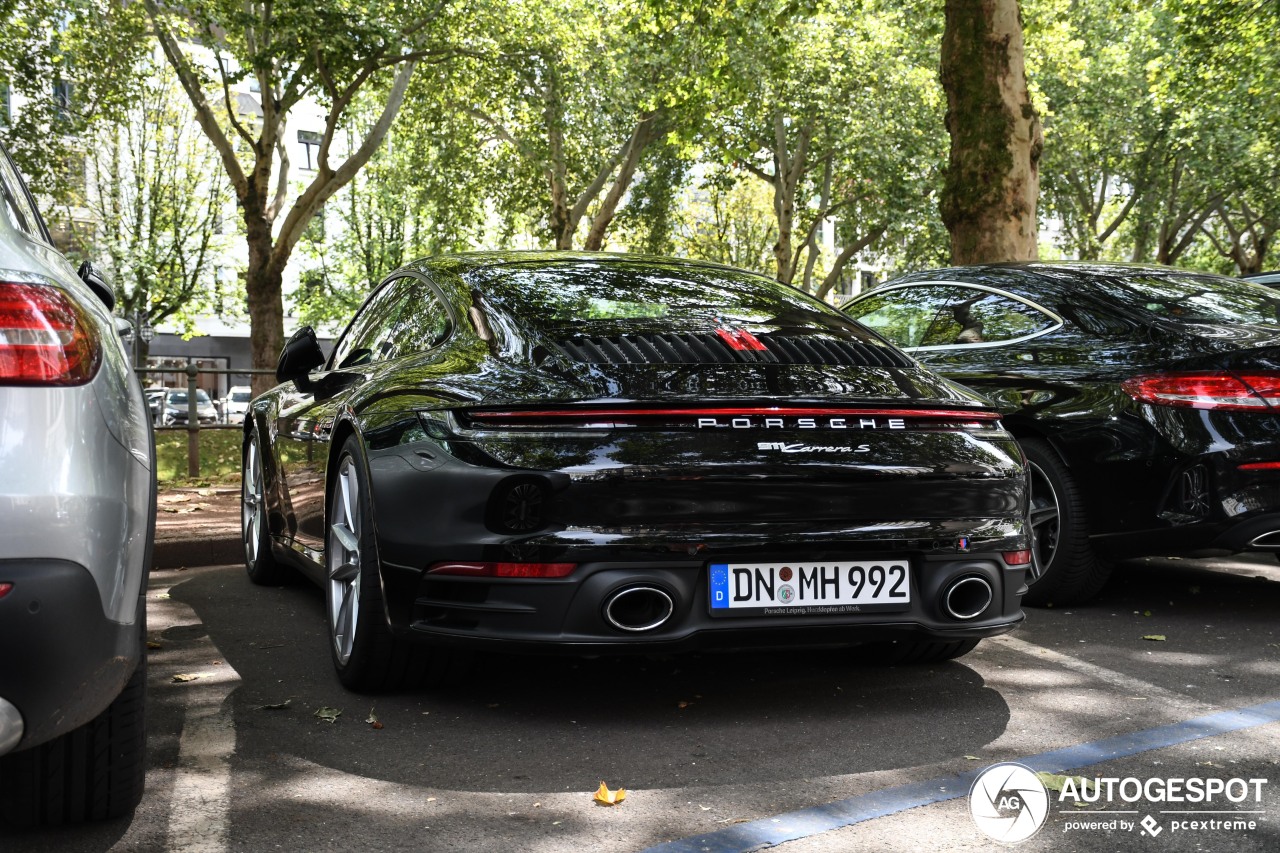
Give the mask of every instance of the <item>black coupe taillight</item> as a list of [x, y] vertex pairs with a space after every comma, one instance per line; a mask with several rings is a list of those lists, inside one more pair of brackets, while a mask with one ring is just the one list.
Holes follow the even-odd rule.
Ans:
[[1196, 371], [1137, 376], [1122, 382], [1123, 389], [1135, 399], [1154, 405], [1212, 410], [1267, 411], [1280, 404], [1280, 372], [1258, 371], [1246, 373], [1231, 373], [1224, 371]]
[[101, 353], [99, 342], [84, 316], [65, 294], [53, 287], [27, 283], [0, 282], [0, 385], [78, 385], [89, 381], [96, 373]]

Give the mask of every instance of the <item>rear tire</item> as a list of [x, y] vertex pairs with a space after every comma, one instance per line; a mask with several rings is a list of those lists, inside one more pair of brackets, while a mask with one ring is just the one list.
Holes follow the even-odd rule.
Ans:
[[958, 658], [973, 650], [980, 641], [978, 638], [952, 641], [932, 641], [928, 640], [906, 641], [887, 641], [870, 643], [854, 647], [851, 651], [855, 662], [866, 665], [918, 665], [941, 662]]
[[279, 586], [292, 579], [293, 573], [290, 568], [278, 562], [272, 552], [271, 538], [268, 531], [265, 492], [265, 479], [261, 443], [256, 430], [251, 430], [246, 441], [242, 461], [242, 539], [245, 551], [245, 563], [248, 576], [255, 585]]
[[330, 488], [327, 522], [325, 598], [332, 660], [339, 679], [346, 688], [358, 692], [376, 692], [446, 683], [459, 678], [467, 669], [468, 659], [451, 650], [429, 647], [395, 636], [387, 623], [381, 585], [374, 520], [363, 447], [355, 435], [348, 437], [336, 462], [336, 473]]
[[1085, 603], [1095, 597], [1110, 577], [1111, 565], [1096, 556], [1089, 541], [1087, 514], [1082, 493], [1064, 464], [1047, 442], [1037, 438], [1019, 439], [1029, 464], [1031, 479], [1031, 519], [1034, 579], [1029, 578], [1029, 589], [1022, 603], [1033, 606], [1067, 606]]
[[142, 797], [145, 783], [146, 757], [145, 700], [147, 667], [144, 641], [140, 661], [118, 697], [97, 717], [76, 729], [38, 746], [0, 758], [0, 817], [6, 823], [21, 828], [58, 825], [121, 818], [132, 814]]

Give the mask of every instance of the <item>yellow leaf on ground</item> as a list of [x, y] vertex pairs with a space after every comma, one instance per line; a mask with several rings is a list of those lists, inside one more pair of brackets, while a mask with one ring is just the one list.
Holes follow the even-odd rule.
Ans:
[[626, 789], [620, 788], [611, 791], [606, 784], [603, 780], [593, 797], [593, 801], [601, 805], [613, 806], [619, 804], [626, 798]]
[[1144, 635], [1142, 639], [1149, 641], [1166, 641], [1166, 636], [1159, 634], [1153, 634], [1151, 635]]

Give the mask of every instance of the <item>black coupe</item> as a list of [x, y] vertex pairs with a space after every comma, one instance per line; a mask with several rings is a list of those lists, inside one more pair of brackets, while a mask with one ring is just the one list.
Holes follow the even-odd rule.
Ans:
[[899, 278], [849, 301], [843, 310], [898, 344], [933, 369], [984, 394], [1000, 407], [1006, 427], [1020, 439], [1031, 469], [1034, 546], [1040, 576], [1025, 598], [1029, 604], [1075, 604], [1093, 597], [1108, 578], [1111, 557], [1195, 552], [1206, 549], [1280, 551], [1280, 292], [1236, 279], [1153, 266], [1064, 263], [1028, 263], [933, 270]]
[[325, 359], [309, 328], [292, 337], [281, 356], [277, 388], [253, 401], [245, 426], [243, 526], [249, 577], [257, 583], [278, 583], [289, 563], [325, 588], [333, 662], [344, 685], [362, 691], [431, 680], [448, 672], [460, 649], [491, 648], [597, 653], [807, 645], [860, 645], [872, 659], [902, 662], [950, 659], [1017, 625], [1030, 562], [1026, 475], [1020, 451], [988, 403], [919, 365], [838, 311], [790, 287], [730, 267], [609, 254], [483, 253], [430, 258], [399, 270], [374, 290]]

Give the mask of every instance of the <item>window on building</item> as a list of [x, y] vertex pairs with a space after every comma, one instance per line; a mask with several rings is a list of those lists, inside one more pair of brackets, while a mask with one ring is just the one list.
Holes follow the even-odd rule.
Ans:
[[305, 162], [303, 168], [314, 171], [318, 164], [317, 160], [321, 143], [323, 138], [321, 133], [311, 131], [299, 130], [297, 135], [298, 141], [302, 145]]

